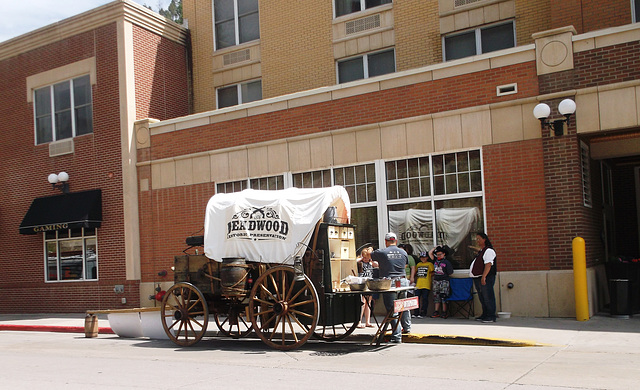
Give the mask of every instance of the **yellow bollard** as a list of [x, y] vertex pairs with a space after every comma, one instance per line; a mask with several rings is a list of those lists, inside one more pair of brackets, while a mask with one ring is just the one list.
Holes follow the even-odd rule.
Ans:
[[575, 237], [572, 242], [573, 258], [574, 285], [576, 316], [576, 320], [581, 321], [589, 320], [588, 294], [587, 287], [586, 258], [585, 243], [584, 239], [580, 237]]

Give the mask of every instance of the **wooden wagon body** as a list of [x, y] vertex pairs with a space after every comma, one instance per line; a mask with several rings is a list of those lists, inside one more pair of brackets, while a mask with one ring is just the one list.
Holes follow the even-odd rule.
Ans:
[[[221, 333], [234, 338], [244, 337], [253, 332], [269, 346], [284, 351], [302, 346], [311, 336], [328, 341], [340, 340], [354, 331], [359, 321], [362, 301], [359, 293], [350, 291], [342, 282], [348, 275], [357, 275], [355, 236], [355, 226], [338, 221], [346, 218], [338, 216], [331, 205], [328, 212], [321, 212], [309, 231], [302, 235], [307, 240], [298, 242], [287, 258], [272, 261], [259, 250], [263, 242], [254, 235], [250, 250], [233, 252], [223, 248], [216, 248], [218, 254], [235, 256], [220, 259], [207, 255], [197, 254], [200, 245], [207, 249], [206, 237], [188, 239], [195, 254], [176, 255], [174, 263], [174, 284], [164, 296], [161, 308], [164, 329], [170, 339], [182, 346], [195, 344], [206, 334], [210, 316]], [[248, 227], [250, 214], [245, 213], [248, 217], [240, 223]], [[299, 228], [295, 222], [286, 227], [292, 230]], [[223, 232], [230, 236], [233, 229], [229, 228]]]

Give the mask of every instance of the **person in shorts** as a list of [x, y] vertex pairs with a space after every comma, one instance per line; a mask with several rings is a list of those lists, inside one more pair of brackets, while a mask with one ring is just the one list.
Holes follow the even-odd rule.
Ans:
[[427, 252], [420, 252], [419, 261], [416, 266], [416, 294], [419, 299], [419, 307], [417, 311], [416, 318], [426, 317], [428, 312], [429, 300], [429, 296], [432, 285], [432, 280], [434, 265], [429, 260], [429, 256]]
[[450, 261], [446, 259], [446, 252], [441, 246], [437, 246], [429, 251], [429, 257], [433, 260], [434, 272], [433, 270], [432, 290], [435, 310], [431, 317], [432, 318], [448, 318], [447, 304], [446, 300], [450, 294], [450, 284], [449, 282], [450, 276], [453, 272], [453, 267]]

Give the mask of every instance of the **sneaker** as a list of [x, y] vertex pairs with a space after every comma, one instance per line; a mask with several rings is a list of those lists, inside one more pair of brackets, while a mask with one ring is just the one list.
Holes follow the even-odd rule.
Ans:
[[449, 313], [447, 312], [445, 312], [441, 317], [441, 318], [446, 319], [449, 317]]
[[419, 314], [417, 315], [414, 316], [414, 317], [419, 319], [422, 318], [423, 318], [423, 316]]
[[389, 343], [393, 343], [398, 344], [402, 343], [402, 340], [396, 339], [391, 339], [387, 342]]
[[496, 319], [484, 318], [486, 319], [482, 319], [482, 323], [491, 323], [496, 322]]
[[479, 316], [475, 318], [475, 321], [483, 321], [484, 319], [484, 317], [480, 316]]
[[440, 315], [438, 311], [435, 311], [431, 316], [431, 318], [436, 318], [440, 317]]

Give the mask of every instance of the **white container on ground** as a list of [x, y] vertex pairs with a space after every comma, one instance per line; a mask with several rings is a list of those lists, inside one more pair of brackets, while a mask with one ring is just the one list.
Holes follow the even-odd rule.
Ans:
[[111, 329], [120, 337], [132, 338], [141, 337], [143, 336], [143, 334], [140, 317], [140, 313], [136, 312], [132, 312], [128, 313], [109, 313], [108, 318]]
[[157, 311], [146, 311], [140, 313], [142, 332], [143, 336], [152, 339], [169, 339], [163, 327], [161, 320], [161, 313], [158, 309]]

